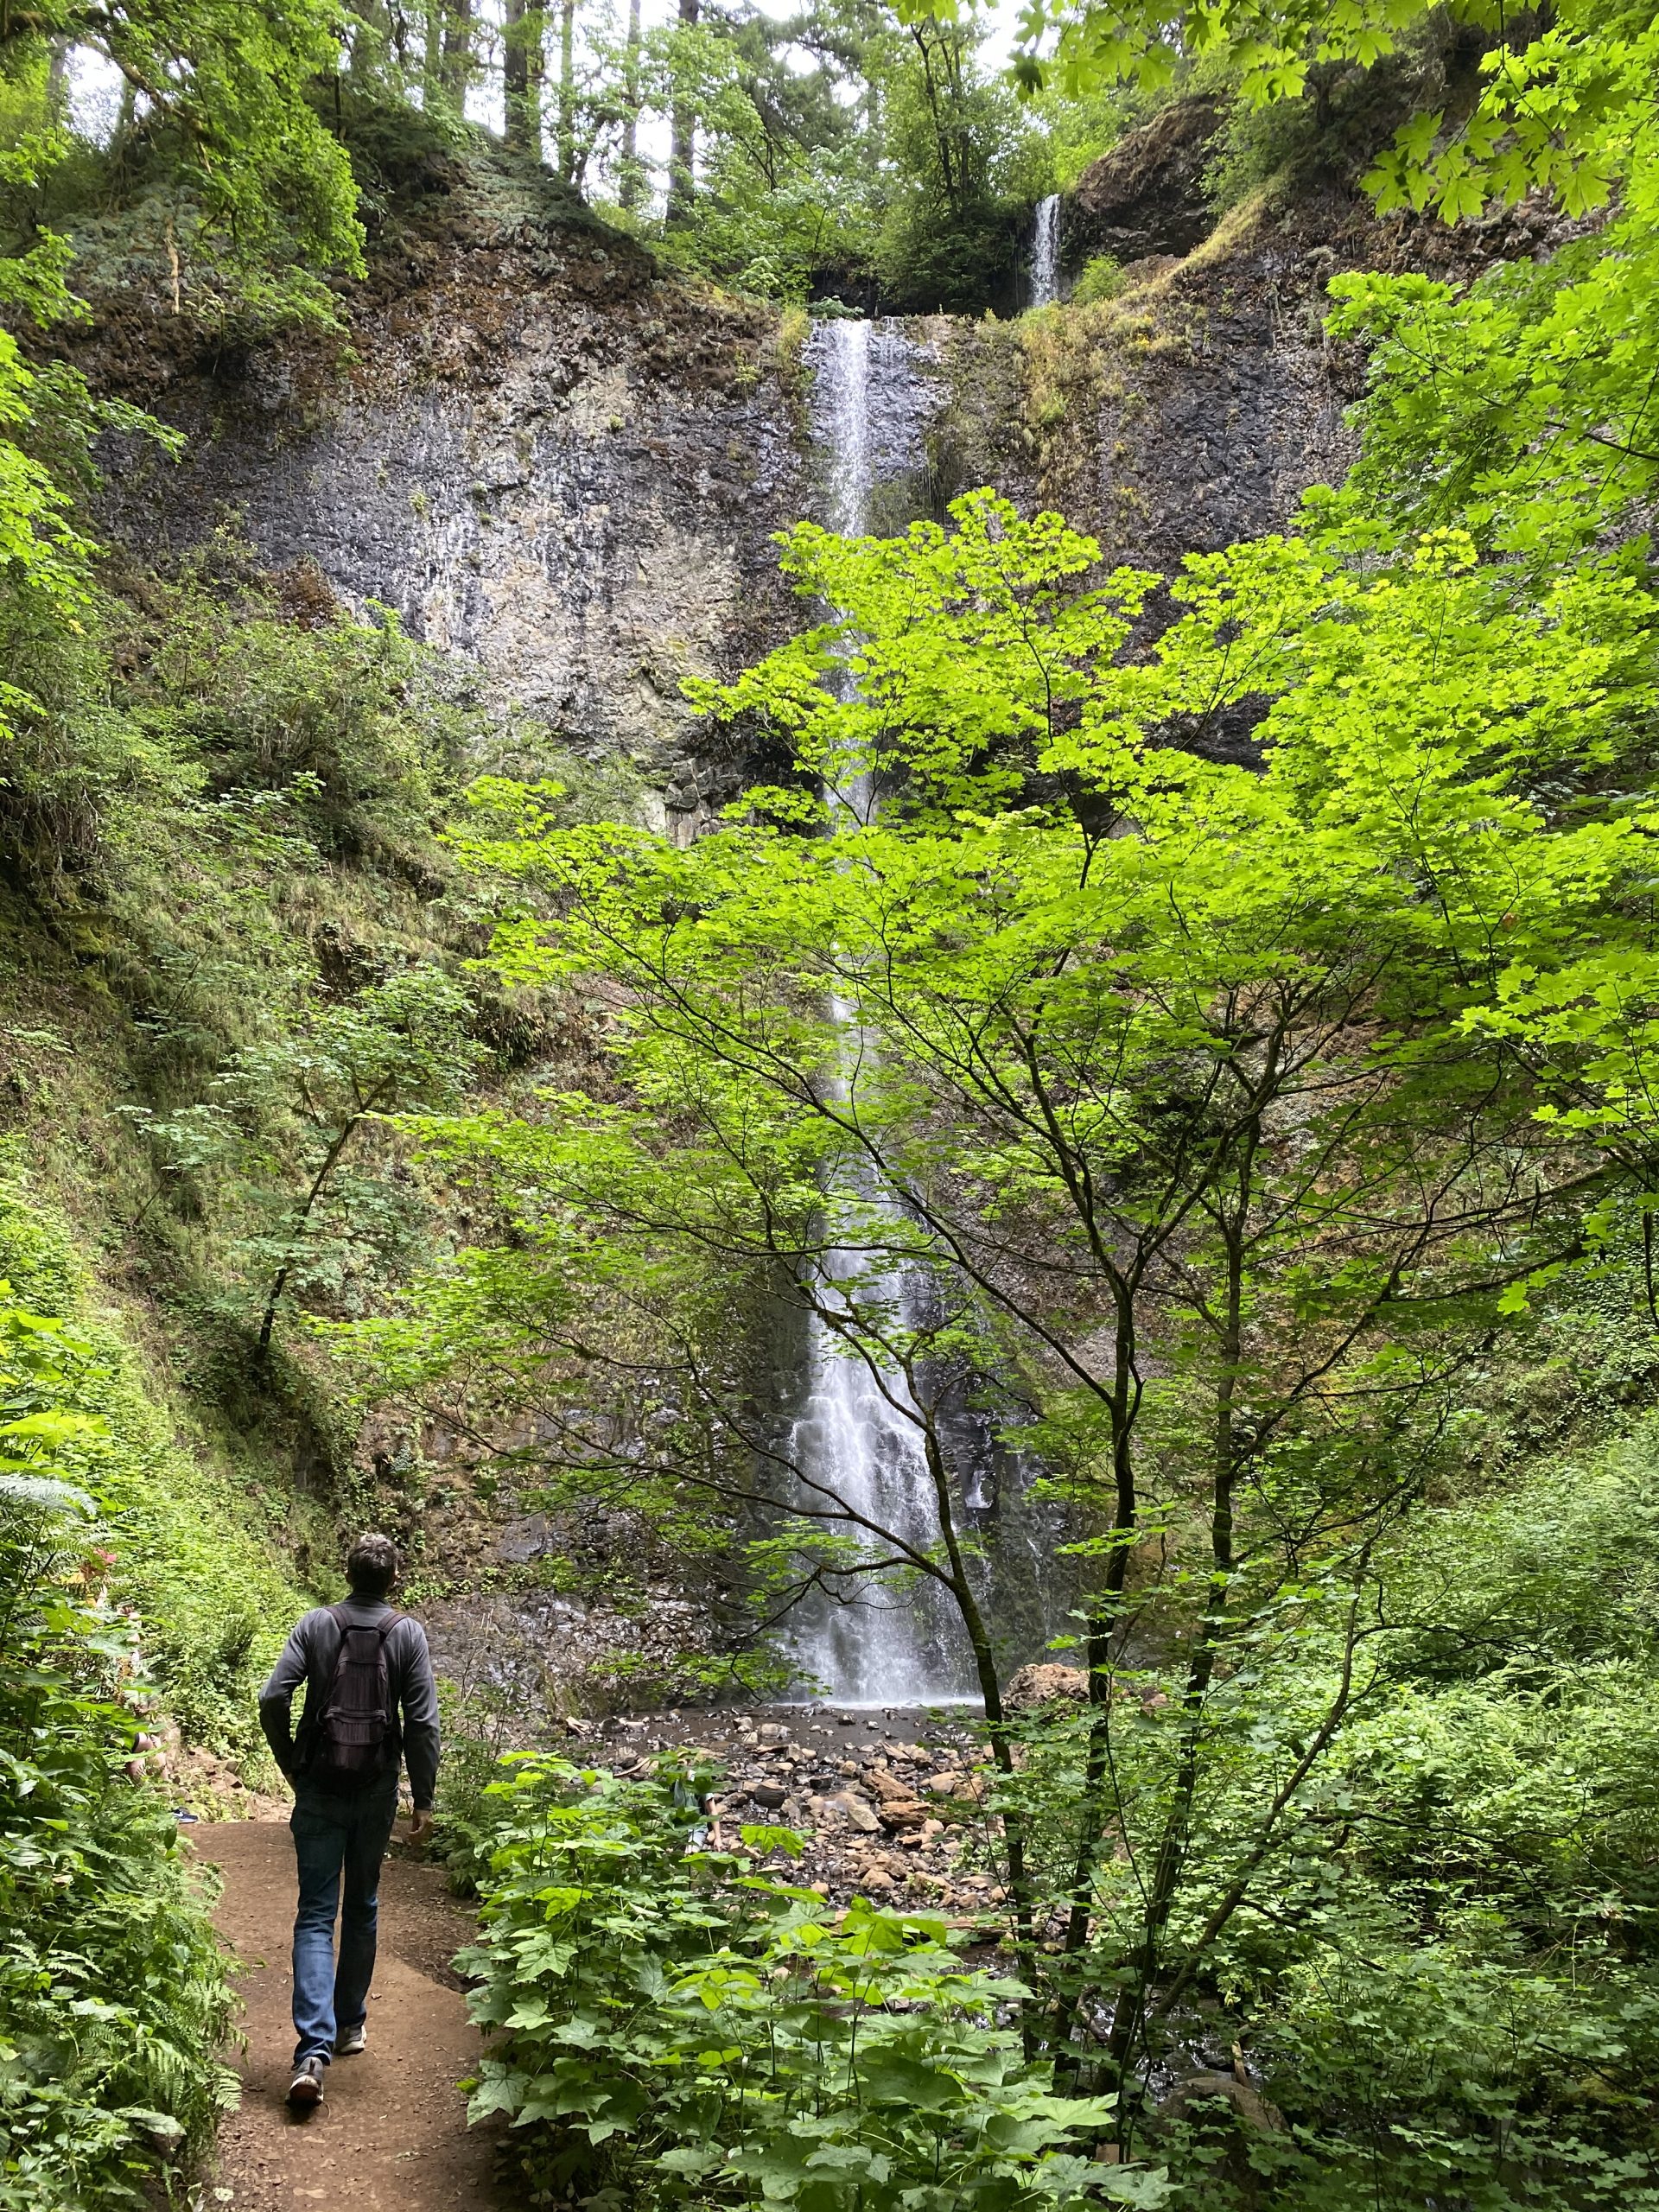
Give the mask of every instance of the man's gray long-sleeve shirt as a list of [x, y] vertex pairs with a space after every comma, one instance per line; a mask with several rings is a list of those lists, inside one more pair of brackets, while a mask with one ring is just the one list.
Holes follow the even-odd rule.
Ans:
[[[308, 1612], [296, 1626], [258, 1699], [261, 1725], [280, 1770], [292, 1780], [308, 1734], [319, 1725], [342, 1642], [340, 1624], [328, 1609]], [[415, 1809], [429, 1809], [433, 1804], [439, 1758], [438, 1702], [427, 1641], [420, 1624], [404, 1615], [387, 1635], [385, 1647], [392, 1726], [407, 1766]], [[376, 1626], [392, 1611], [385, 1601], [350, 1597], [343, 1604], [352, 1626]], [[296, 1745], [291, 1711], [293, 1695], [302, 1682], [307, 1689]]]

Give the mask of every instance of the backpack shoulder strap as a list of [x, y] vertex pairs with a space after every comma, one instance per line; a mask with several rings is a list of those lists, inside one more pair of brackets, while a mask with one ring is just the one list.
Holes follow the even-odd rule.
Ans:
[[389, 1716], [395, 1723], [404, 1675], [391, 1660], [389, 1647], [390, 1634], [408, 1617], [391, 1610], [382, 1622], [377, 1624], [380, 1638], [380, 1651], [385, 1665]]
[[332, 1662], [327, 1669], [326, 1695], [331, 1697], [347, 1653], [346, 1639], [352, 1625], [346, 1618], [346, 1603], [342, 1602], [324, 1610], [335, 1626], [338, 1633], [338, 1640]]
[[372, 1624], [354, 1623], [346, 1618], [351, 1600], [346, 1600], [324, 1609], [340, 1630], [343, 1637], [346, 1632], [371, 1628], [384, 1640], [391, 1631], [408, 1617], [391, 1610], [382, 1621]]

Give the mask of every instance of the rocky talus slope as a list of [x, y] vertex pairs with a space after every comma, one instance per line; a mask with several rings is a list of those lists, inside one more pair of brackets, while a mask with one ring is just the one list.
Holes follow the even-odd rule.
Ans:
[[[720, 1777], [707, 1802], [709, 1840], [715, 1848], [736, 1848], [746, 1828], [786, 1827], [799, 1840], [800, 1853], [775, 1853], [774, 1868], [838, 1903], [858, 1892], [973, 1921], [1005, 1904], [1000, 1875], [1000, 1821], [985, 1805], [993, 1770], [982, 1731], [944, 1713], [820, 1706], [626, 1717], [564, 1723], [574, 1752], [625, 1776], [643, 1771], [660, 1755], [677, 1753], [715, 1764]], [[1085, 1676], [1071, 1667], [1040, 1663], [1020, 1670], [1007, 1686], [1008, 1708], [1029, 1718], [1056, 1714], [1085, 1692]]]

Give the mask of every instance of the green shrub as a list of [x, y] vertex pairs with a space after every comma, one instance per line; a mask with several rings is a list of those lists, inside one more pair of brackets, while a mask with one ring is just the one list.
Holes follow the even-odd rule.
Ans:
[[156, 2177], [206, 2145], [230, 2097], [230, 2080], [213, 2056], [227, 2020], [228, 1992], [222, 1960], [169, 1811], [128, 1773], [144, 1694], [133, 1626], [107, 1598], [92, 1491], [105, 1471], [107, 1425], [73, 1408], [80, 1371], [97, 1360], [93, 1345], [72, 1330], [16, 1307], [0, 1284], [0, 2212], [65, 2212], [152, 2202]]
[[[1518, 2212], [1534, 2206], [1638, 2212], [1658, 2204], [1659, 2110], [1651, 2094], [1659, 2073], [1659, 1659], [1652, 1628], [1659, 1563], [1659, 1490], [1651, 1421], [1582, 1461], [1560, 1460], [1432, 1512], [1386, 1566], [1375, 1679], [1351, 1732], [1304, 1801], [1217, 1965], [1230, 2027], [1249, 2053], [1288, 2127], [1242, 2147], [1225, 2108], [1160, 2130], [1160, 2145], [1194, 2212], [1344, 2212], [1360, 2202], [1382, 2212]], [[1264, 1770], [1241, 1756], [1235, 1796], [1211, 1834], [1237, 1833], [1267, 1786]]]
[[1357, 178], [1410, 115], [1445, 105], [1459, 111], [1469, 99], [1478, 48], [1459, 29], [1454, 17], [1435, 14], [1405, 27], [1389, 52], [1365, 67], [1341, 59], [1315, 60], [1298, 95], [1263, 103], [1239, 96], [1236, 62], [1217, 53], [1200, 63], [1189, 79], [1192, 91], [1229, 96], [1227, 118], [1211, 148], [1205, 179], [1207, 195], [1218, 213], [1236, 206], [1264, 187], [1305, 193], [1323, 179]]
[[[281, 868], [286, 855], [315, 872], [325, 856], [355, 857], [413, 874], [429, 889], [442, 880], [435, 832], [451, 799], [459, 761], [480, 734], [437, 658], [405, 636], [391, 610], [375, 608], [361, 621], [338, 607], [319, 573], [302, 566], [276, 579], [260, 573], [235, 540], [219, 537], [198, 551], [179, 581], [129, 575], [133, 602], [104, 593], [68, 627], [24, 590], [0, 591], [0, 684], [11, 688], [16, 729], [0, 753], [0, 833], [22, 876], [46, 896], [61, 900], [67, 887], [106, 901], [130, 883], [143, 889], [155, 861], [199, 868], [207, 852], [239, 842], [254, 862]], [[143, 907], [121, 918], [143, 939]]]
[[136, 1381], [128, 1349], [107, 1325], [80, 1320], [84, 1288], [72, 1246], [60, 1224], [34, 1205], [22, 1184], [0, 1173], [0, 1270], [32, 1308], [75, 1327], [76, 1357], [62, 1369], [56, 1386], [59, 1408], [95, 1428], [99, 1440], [97, 1482], [103, 1525], [114, 1548], [113, 1589], [141, 1629], [149, 1669], [188, 1739], [260, 1771], [266, 1758], [257, 1719], [256, 1689], [303, 1601], [274, 1563], [277, 1531], [264, 1540], [228, 1512], [219, 1471], [203, 1467], [176, 1442], [165, 1415]]
[[1122, 294], [1127, 280], [1122, 266], [1113, 255], [1106, 254], [1091, 257], [1085, 265], [1071, 295], [1073, 302], [1084, 305], [1115, 299]]
[[191, 779], [176, 761], [161, 753], [111, 696], [106, 662], [108, 604], [99, 601], [84, 609], [75, 630], [68, 630], [25, 592], [0, 591], [0, 685], [29, 696], [32, 704], [13, 708], [14, 730], [0, 747], [0, 837], [18, 874], [41, 894], [62, 898], [66, 880], [97, 880], [104, 856], [105, 827], [112, 810], [161, 785], [173, 801], [186, 798]]
[[[334, 605], [320, 575], [302, 569], [283, 580], [286, 606], [267, 578], [217, 594], [194, 577], [178, 588], [145, 679], [133, 685], [135, 709], [172, 749], [200, 764], [212, 791], [289, 793], [302, 823], [326, 851], [394, 859], [429, 843], [460, 747], [461, 719], [442, 696], [436, 660], [405, 636], [391, 610], [374, 607], [364, 621]], [[234, 549], [208, 547], [201, 559], [234, 558]]]
[[[1522, 2212], [1530, 2206], [1647, 2212], [1656, 2203], [1652, 2130], [1642, 2119], [1659, 2055], [1659, 1988], [1625, 1970], [1609, 1981], [1599, 1943], [1580, 1942], [1575, 1974], [1535, 1966], [1498, 1916], [1478, 1910], [1448, 1916], [1440, 1941], [1402, 1941], [1374, 1921], [1368, 1942], [1315, 1946], [1286, 1973], [1268, 2053], [1268, 2082], [1292, 2124], [1291, 2139], [1263, 2146], [1257, 2163], [1274, 2180], [1271, 2202], [1284, 2212], [1332, 2212], [1361, 2202], [1383, 2212], [1413, 2212], [1427, 2203], [1478, 2212]], [[1212, 2192], [1200, 2200], [1217, 2212], [1237, 2199]]]
[[484, 1914], [485, 1940], [462, 1961], [480, 1979], [473, 2011], [493, 2039], [471, 2106], [474, 2118], [505, 2112], [524, 2136], [523, 2164], [535, 2190], [570, 2189], [592, 2208], [787, 2204], [805, 2212], [1029, 2212], [1106, 2202], [1156, 2205], [1166, 2196], [1160, 2173], [1094, 2164], [1085, 2139], [1110, 2127], [1113, 2101], [1056, 2097], [1048, 2068], [1030, 2064], [999, 2012], [1025, 1993], [1014, 1981], [965, 1967], [941, 1919], [880, 1910], [861, 1899], [839, 1913], [816, 1893], [757, 1873], [754, 1859], [793, 1842], [782, 1830], [744, 1830], [753, 1859], [699, 1849], [693, 1778], [667, 1764], [645, 1781], [627, 1781], [527, 1754], [507, 1762], [471, 1837]]

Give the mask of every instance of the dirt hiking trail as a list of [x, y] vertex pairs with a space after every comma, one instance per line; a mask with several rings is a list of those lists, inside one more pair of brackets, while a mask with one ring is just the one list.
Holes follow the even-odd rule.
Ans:
[[472, 1920], [450, 1896], [438, 1868], [389, 1857], [381, 1877], [378, 1955], [368, 2012], [368, 2050], [329, 2067], [325, 2101], [308, 2117], [291, 2117], [284, 2102], [292, 2056], [289, 1951], [296, 1895], [294, 1852], [287, 1825], [271, 1821], [206, 1825], [194, 1837], [197, 1856], [221, 1869], [225, 1888], [215, 1915], [222, 1936], [244, 1965], [238, 1980], [247, 2048], [232, 2057], [242, 2081], [242, 2106], [221, 2130], [216, 2184], [234, 2212], [490, 2212], [503, 2202], [493, 2184], [493, 2130], [467, 2131], [458, 2081], [475, 2069], [479, 2044], [449, 1958], [474, 1932]]

